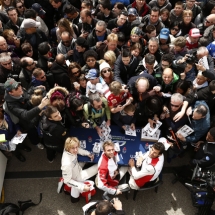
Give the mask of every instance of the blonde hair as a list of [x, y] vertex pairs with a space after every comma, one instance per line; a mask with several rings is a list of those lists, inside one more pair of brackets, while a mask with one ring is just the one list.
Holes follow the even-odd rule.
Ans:
[[188, 16], [194, 17], [193, 16], [193, 12], [190, 10], [184, 10], [183, 13], [183, 17]]
[[34, 92], [31, 97], [30, 101], [31, 103], [34, 107], [39, 105], [41, 102], [43, 98], [43, 91], [40, 87], [39, 89], [35, 89]]
[[65, 142], [64, 148], [67, 152], [68, 151], [73, 147], [74, 147], [75, 144], [78, 144], [78, 147], [80, 147], [80, 140], [79, 142], [78, 138], [74, 137], [68, 137]]
[[118, 42], [118, 35], [114, 33], [112, 33], [108, 35], [107, 38], [107, 42], [115, 41]]
[[113, 146], [114, 148], [114, 143], [110, 141], [106, 141], [103, 145], [103, 149], [105, 152], [105, 147], [108, 146]]
[[111, 61], [109, 62], [108, 62], [111, 67], [112, 64], [113, 66], [116, 60], [116, 56], [115, 53], [111, 50], [108, 51], [104, 53], [104, 59], [106, 57]]
[[122, 84], [121, 83], [117, 81], [113, 81], [110, 85], [109, 88], [112, 94], [113, 93], [115, 95], [119, 95], [121, 91], [122, 87]]

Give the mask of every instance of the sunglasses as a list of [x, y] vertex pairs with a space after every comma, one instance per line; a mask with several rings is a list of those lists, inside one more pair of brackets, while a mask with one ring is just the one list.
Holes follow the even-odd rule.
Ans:
[[7, 63], [2, 63], [2, 65], [6, 66], [11, 64], [12, 62], [11, 61]]
[[205, 21], [206, 22], [210, 24], [212, 22], [209, 22], [206, 18]]
[[80, 70], [76, 71], [78, 72], [72, 72], [73, 75], [80, 73]]
[[101, 71], [104, 73], [109, 72], [111, 72], [111, 69], [110, 68], [106, 70]]
[[29, 66], [31, 66], [35, 64], [34, 60], [33, 63], [28, 65]]
[[96, 60], [94, 59], [88, 59], [90, 60], [85, 61], [89, 63], [90, 62], [94, 62]]
[[43, 79], [47, 76], [45, 75], [40, 78]]
[[175, 28], [171, 28], [171, 30], [179, 31], [179, 29]]
[[22, 5], [20, 6], [16, 7], [20, 9], [24, 7], [23, 5]]
[[108, 63], [112, 60], [103, 59]]
[[171, 104], [172, 107], [176, 107], [177, 108], [181, 106], [179, 105], [175, 105]]
[[100, 31], [96, 29], [95, 30], [96, 32], [100, 33], [104, 32], [102, 31], [104, 30]]

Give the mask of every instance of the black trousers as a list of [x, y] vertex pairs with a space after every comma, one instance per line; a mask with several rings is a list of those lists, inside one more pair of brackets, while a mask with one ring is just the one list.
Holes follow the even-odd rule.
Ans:
[[50, 147], [46, 146], [46, 152], [47, 158], [50, 162], [51, 161], [55, 158], [57, 152], [61, 154], [63, 153], [63, 146], [61, 147]]

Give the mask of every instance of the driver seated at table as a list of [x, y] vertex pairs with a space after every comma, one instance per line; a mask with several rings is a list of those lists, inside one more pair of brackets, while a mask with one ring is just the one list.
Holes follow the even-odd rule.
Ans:
[[118, 153], [115, 151], [113, 142], [106, 141], [103, 145], [103, 152], [98, 162], [98, 174], [96, 180], [96, 184], [98, 188], [112, 195], [122, 194], [121, 188], [122, 189], [126, 188], [126, 183], [121, 186], [119, 184], [120, 181], [126, 173], [128, 169], [128, 167], [121, 167], [119, 168], [117, 163], [119, 160]]
[[139, 156], [137, 160], [136, 165], [138, 167], [142, 166], [139, 172], [135, 166], [135, 162], [134, 159], [130, 159], [129, 162], [130, 169], [129, 171], [131, 175], [130, 177], [129, 184], [131, 188], [137, 190], [147, 184], [149, 185], [153, 185], [155, 183], [162, 170], [164, 161], [164, 157], [163, 153], [165, 149], [164, 144], [160, 142], [156, 142], [158, 143], [154, 143], [150, 150], [144, 154]]

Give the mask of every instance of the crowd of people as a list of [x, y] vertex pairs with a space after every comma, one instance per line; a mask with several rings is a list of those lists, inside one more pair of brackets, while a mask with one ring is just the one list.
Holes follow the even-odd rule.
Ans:
[[[0, 128], [1, 134], [5, 134], [6, 141], [0, 145], [0, 149], [9, 157], [11, 138], [22, 133], [27, 133], [31, 143], [41, 149], [45, 148], [48, 162], [52, 163], [57, 153], [63, 153], [62, 162], [62, 170], [65, 175], [64, 181], [72, 187], [76, 180], [69, 165], [76, 165], [78, 152], [93, 159], [93, 155], [85, 151], [81, 151], [79, 141], [70, 137], [70, 129], [75, 127], [92, 128], [102, 137], [101, 123], [105, 120], [107, 125], [116, 124], [124, 133], [127, 124], [134, 130], [137, 127], [143, 127], [149, 122], [152, 129], [158, 121], [162, 121], [161, 136], [165, 138], [162, 144], [158, 141], [147, 155], [152, 160], [157, 159], [153, 165], [159, 164], [159, 174], [162, 169], [163, 163], [163, 149], [167, 150], [166, 162], [171, 162], [176, 156], [183, 156], [187, 148], [194, 147], [196, 153], [189, 164], [209, 167], [215, 163], [215, 126], [214, 116], [215, 98], [215, 73], [214, 68], [215, 46], [215, 3], [211, 0], [187, 0], [183, 1], [155, 0], [122, 0], [118, 2], [111, 0], [77, 0], [46, 0], [42, 1], [24, 0], [2, 0], [0, 10], [0, 97], [1, 101], [0, 118]], [[78, 180], [84, 180], [98, 171], [98, 187], [112, 194], [120, 194], [121, 190], [116, 188], [114, 179], [119, 173], [116, 159], [107, 159], [116, 155], [112, 143], [108, 142], [103, 154], [97, 166], [91, 167], [90, 173], [84, 176], [77, 175]], [[130, 187], [137, 189], [142, 186], [148, 181], [153, 181], [158, 175], [142, 180], [147, 169], [151, 176], [155, 174], [155, 168], [148, 170], [145, 166], [139, 173], [135, 168], [135, 164], [132, 159], [129, 163], [132, 177], [129, 182]], [[10, 152], [22, 162], [27, 161], [20, 150], [31, 151], [30, 147], [23, 143], [17, 145], [16, 149]], [[194, 130], [187, 137], [176, 133], [183, 125], [187, 125]], [[101, 169], [108, 166], [110, 161], [113, 169], [108, 174], [108, 179], [102, 178], [107, 169]], [[89, 190], [87, 185], [76, 184], [78, 191]], [[145, 154], [140, 161], [140, 167], [146, 160]]]

